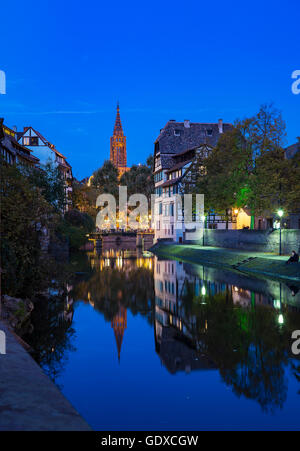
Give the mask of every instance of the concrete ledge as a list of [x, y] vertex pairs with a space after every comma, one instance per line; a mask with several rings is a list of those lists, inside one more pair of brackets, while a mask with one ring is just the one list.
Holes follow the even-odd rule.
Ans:
[[223, 268], [233, 271], [237, 271], [259, 276], [263, 276], [270, 279], [279, 280], [290, 282], [291, 281], [300, 284], [300, 263], [288, 265], [285, 264], [287, 257], [267, 253], [238, 251], [234, 249], [228, 249], [213, 247], [205, 247], [197, 245], [175, 244], [157, 244], [149, 250], [159, 257], [164, 258], [181, 260], [188, 263], [201, 264], [207, 266]]
[[36, 363], [17, 341], [4, 323], [0, 321], [0, 330], [4, 331], [6, 335], [6, 354], [0, 354], [0, 431], [90, 431], [91, 429], [78, 413]]

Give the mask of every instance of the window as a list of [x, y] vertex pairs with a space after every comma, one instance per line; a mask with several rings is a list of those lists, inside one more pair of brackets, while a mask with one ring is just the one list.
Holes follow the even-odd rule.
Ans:
[[161, 158], [160, 157], [156, 157], [155, 160], [155, 171], [160, 165], [161, 167]]
[[163, 178], [163, 172], [161, 171], [155, 174], [154, 175], [154, 181], [157, 182], [161, 181]]
[[162, 204], [160, 201], [159, 206], [159, 213], [161, 216], [162, 212]]
[[172, 203], [169, 205], [170, 209], [170, 216], [174, 216], [174, 203]]
[[174, 135], [177, 136], [181, 136], [182, 132], [181, 130], [175, 129], [174, 131]]
[[39, 139], [36, 135], [36, 137], [23, 137], [23, 145], [28, 146], [38, 146], [39, 144]]
[[206, 130], [207, 136], [212, 136], [213, 134], [213, 130], [212, 129], [208, 129]]

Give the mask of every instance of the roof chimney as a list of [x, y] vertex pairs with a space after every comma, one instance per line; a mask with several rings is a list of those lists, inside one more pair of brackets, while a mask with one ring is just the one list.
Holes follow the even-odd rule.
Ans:
[[223, 132], [223, 120], [221, 119], [219, 119], [218, 123], [219, 133], [222, 134]]
[[184, 122], [184, 127], [186, 128], [190, 128], [190, 120], [185, 119]]

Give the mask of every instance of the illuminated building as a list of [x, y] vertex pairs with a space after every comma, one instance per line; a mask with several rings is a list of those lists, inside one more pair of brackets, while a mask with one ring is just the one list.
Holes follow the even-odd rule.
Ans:
[[110, 139], [110, 160], [119, 171], [119, 178], [130, 168], [127, 168], [127, 158], [126, 141], [126, 137], [124, 134], [121, 122], [119, 104], [117, 104], [117, 111], [115, 123], [113, 132], [113, 136]]
[[[216, 123], [193, 123], [188, 120], [181, 122], [170, 120], [161, 131], [155, 142], [154, 155], [154, 166], [153, 170], [155, 186], [155, 202], [153, 224], [155, 232], [155, 242], [160, 239], [166, 239], [178, 242], [185, 242], [187, 231], [196, 225], [191, 222], [187, 224], [184, 220], [184, 209], [178, 201], [178, 197], [182, 196], [185, 186], [194, 187], [195, 182], [193, 174], [196, 170], [205, 173], [205, 160], [216, 145], [223, 134], [231, 130], [233, 126], [220, 120]], [[210, 212], [205, 221], [205, 228], [214, 229], [231, 229], [242, 228], [250, 225], [250, 217], [242, 210], [235, 214], [230, 208], [225, 216]], [[196, 217], [193, 221], [201, 219]]]

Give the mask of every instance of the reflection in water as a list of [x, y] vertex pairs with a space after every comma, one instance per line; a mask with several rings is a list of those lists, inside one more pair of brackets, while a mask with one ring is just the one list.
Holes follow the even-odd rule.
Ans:
[[[237, 397], [256, 401], [264, 412], [273, 412], [284, 407], [290, 382], [300, 381], [300, 366], [295, 357], [291, 355], [291, 332], [300, 328], [300, 293], [298, 287], [261, 279], [252, 279], [241, 274], [168, 260], [160, 260], [148, 252], [119, 249], [106, 249], [99, 255], [95, 252], [87, 254], [85, 262], [80, 261], [78, 255], [73, 261], [73, 270], [77, 272], [71, 293], [65, 288], [65, 300], [58, 318], [63, 317], [63, 327], [59, 328], [51, 316], [47, 316], [50, 324], [41, 326], [50, 333], [45, 337], [37, 330], [31, 343], [39, 354], [38, 360], [41, 365], [51, 367], [49, 336], [55, 343], [54, 349], [62, 350], [55, 364], [71, 350], [71, 326], [74, 299], [75, 307], [80, 303], [90, 304], [96, 312], [100, 312], [114, 331], [119, 363], [122, 350], [128, 345], [124, 340], [132, 324], [127, 325], [128, 311], [134, 318], [140, 315], [154, 330], [155, 350], [163, 366], [173, 378], [183, 372], [187, 374], [201, 372], [212, 374], [218, 371], [222, 381]], [[143, 328], [139, 334], [139, 339], [143, 344]], [[212, 385], [208, 390], [215, 390]], [[57, 369], [52, 372], [54, 377]]]
[[66, 282], [64, 283], [58, 282], [56, 288], [51, 288], [48, 293], [41, 294], [39, 300], [35, 305], [32, 315], [33, 333], [24, 337], [25, 341], [29, 343], [33, 350], [33, 356], [36, 360], [38, 364], [42, 366], [46, 374], [54, 381], [60, 376], [64, 369], [67, 359], [68, 353], [75, 351], [72, 341], [74, 334], [74, 330], [72, 327], [73, 313], [74, 315], [73, 304], [73, 299], [71, 294], [73, 287]]
[[114, 331], [116, 342], [117, 343], [118, 357], [119, 362], [120, 362], [120, 358], [122, 342], [123, 340], [124, 332], [127, 326], [127, 309], [121, 305], [119, 306], [119, 310], [118, 312], [114, 317], [111, 324]]

